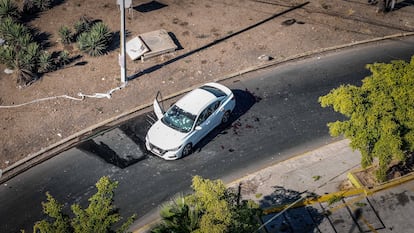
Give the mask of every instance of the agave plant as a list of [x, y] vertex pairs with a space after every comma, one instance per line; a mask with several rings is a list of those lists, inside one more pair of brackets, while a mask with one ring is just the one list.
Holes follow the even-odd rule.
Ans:
[[53, 59], [50, 53], [46, 51], [42, 51], [40, 54], [38, 64], [38, 71], [41, 72], [45, 73], [51, 71], [55, 68], [54, 65]]
[[51, 8], [52, 4], [52, 0], [26, 0], [25, 2], [24, 0], [23, 11], [26, 13], [31, 13], [35, 12], [44, 11]]
[[68, 27], [64, 25], [59, 28], [58, 33], [61, 40], [62, 44], [67, 45], [71, 43], [72, 41], [72, 33], [69, 27]]
[[9, 17], [8, 17], [0, 22], [0, 36], [5, 40], [7, 44], [15, 46], [19, 46], [21, 47], [26, 45], [33, 41], [33, 39], [28, 29], [23, 24], [15, 22]]
[[78, 43], [79, 49], [83, 52], [88, 54], [91, 56], [99, 56], [104, 54], [107, 50], [112, 39], [112, 34], [104, 23], [98, 22], [92, 26], [89, 32], [84, 32], [79, 35], [78, 39]]
[[57, 61], [58, 59], [57, 63], [61, 66], [64, 66], [70, 62], [69, 52], [66, 50], [62, 51], [61, 51], [59, 55]]
[[13, 19], [16, 19], [20, 17], [20, 13], [17, 6], [14, 1], [10, 0], [0, 0], [0, 19], [2, 20], [5, 18], [9, 17]]
[[15, 50], [11, 47], [7, 45], [3, 46], [0, 46], [0, 63], [5, 64], [7, 68], [12, 69], [16, 68], [15, 67], [15, 60], [16, 54]]
[[51, 8], [52, 2], [52, 0], [31, 0], [33, 1], [35, 6], [41, 11], [44, 11]]
[[93, 20], [86, 16], [82, 16], [77, 22], [76, 21], [74, 25], [75, 33], [76, 37], [82, 33], [85, 32], [90, 31], [91, 28], [93, 24]]

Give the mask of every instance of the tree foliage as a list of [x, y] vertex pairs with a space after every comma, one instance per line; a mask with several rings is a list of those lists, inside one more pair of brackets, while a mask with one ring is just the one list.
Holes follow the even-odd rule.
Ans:
[[257, 217], [260, 213], [257, 204], [251, 201], [243, 201], [239, 202], [239, 196], [233, 189], [227, 189], [222, 181], [218, 180], [213, 181], [196, 176], [193, 179], [192, 187], [195, 193], [185, 196], [179, 196], [171, 202], [163, 206], [160, 213], [163, 221], [152, 230], [153, 233], [165, 233], [170, 232], [191, 233], [217, 233], [236, 232], [240, 233], [247, 232], [252, 232], [257, 229], [259, 225]]
[[351, 147], [360, 151], [362, 155], [361, 164], [364, 168], [370, 165], [377, 159], [378, 161], [377, 178], [383, 182], [386, 178], [387, 165], [393, 160], [400, 161], [405, 161], [409, 152], [414, 152], [414, 55], [409, 63], [402, 61], [392, 61], [390, 64], [382, 63], [369, 64], [365, 67], [371, 71], [372, 75], [363, 79], [361, 87], [350, 85], [342, 85], [338, 88], [334, 89], [328, 94], [319, 98], [322, 107], [332, 106], [334, 110], [346, 116], [349, 120], [332, 122], [328, 124], [329, 129], [332, 136], [337, 136], [342, 135], [351, 140]]
[[[96, 184], [97, 192], [90, 198], [88, 207], [84, 209], [78, 204], [71, 205], [71, 209], [74, 217], [71, 218], [67, 215], [63, 213], [63, 206], [48, 193], [46, 193], [47, 197], [47, 202], [42, 203], [43, 211], [48, 217], [47, 219], [39, 221], [34, 225], [33, 232], [40, 233], [95, 233], [112, 232], [112, 227], [122, 219], [113, 204], [114, 191], [119, 183], [117, 182], [113, 182], [107, 177], [102, 177]], [[116, 232], [125, 232], [135, 218], [135, 215], [128, 218]]]

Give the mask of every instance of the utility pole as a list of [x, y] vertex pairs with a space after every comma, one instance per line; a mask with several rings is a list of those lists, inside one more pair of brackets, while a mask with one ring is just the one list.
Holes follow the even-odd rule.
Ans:
[[119, 56], [119, 62], [121, 73], [121, 81], [124, 85], [126, 82], [126, 52], [125, 33], [125, 8], [130, 8], [131, 6], [132, 0], [117, 0], [117, 5], [118, 3], [120, 5], [121, 17], [120, 42], [120, 46], [121, 52]]

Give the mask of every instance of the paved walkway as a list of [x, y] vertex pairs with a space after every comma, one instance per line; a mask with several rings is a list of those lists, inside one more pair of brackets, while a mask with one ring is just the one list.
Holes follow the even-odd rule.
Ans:
[[[233, 182], [228, 186], [235, 187], [240, 185], [243, 198], [254, 200], [265, 210], [266, 215], [262, 218], [263, 224], [261, 231], [270, 233], [283, 232], [347, 232], [414, 232], [414, 224], [411, 218], [414, 213], [414, 180], [412, 175], [383, 185], [377, 190], [355, 187], [347, 176], [358, 170], [360, 162], [360, 153], [351, 149], [347, 139], [336, 142], [270, 166]], [[157, 213], [152, 213], [133, 225], [134, 233], [148, 232], [149, 227], [157, 218]], [[298, 204], [294, 206], [287, 203], [295, 203]]]

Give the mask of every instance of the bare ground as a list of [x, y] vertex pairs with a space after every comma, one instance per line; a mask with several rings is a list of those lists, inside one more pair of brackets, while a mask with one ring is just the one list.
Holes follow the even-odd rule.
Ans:
[[[0, 107], [0, 170], [8, 167], [22, 159], [70, 136], [81, 130], [126, 112], [130, 109], [151, 101], [158, 90], [162, 91], [164, 96], [186, 88], [212, 80], [248, 67], [256, 66], [267, 62], [257, 58], [264, 54], [281, 61], [289, 57], [334, 46], [406, 32], [414, 32], [414, 6], [411, 1], [404, 1], [399, 3], [396, 10], [385, 14], [376, 12], [376, 8], [362, 0], [346, 1], [312, 0], [302, 7], [288, 11], [292, 7], [306, 2], [297, 0], [226, 0], [222, 1], [206, 0], [163, 0], [161, 1], [133, 1], [133, 9], [127, 15], [126, 25], [129, 35], [128, 39], [139, 34], [163, 28], [174, 35], [182, 49], [142, 62], [127, 60], [127, 76], [134, 77], [125, 88], [114, 92], [111, 98], [88, 98], [77, 100], [59, 97], [44, 101], [38, 101], [46, 97], [54, 97], [65, 95], [78, 98], [78, 93], [89, 94], [104, 93], [121, 85], [118, 62], [119, 46], [119, 38], [115, 38], [112, 49], [107, 55], [96, 58], [83, 55], [65, 68], [45, 75], [28, 87], [19, 88], [12, 76], [0, 72], [0, 106], [14, 106], [34, 101], [34, 103], [18, 107]], [[63, 51], [57, 35], [58, 28], [63, 25], [71, 26], [83, 15], [104, 21], [118, 36], [120, 25], [120, 12], [115, 0], [88, 1], [76, 0], [67, 0], [31, 20], [29, 24], [48, 35], [49, 51]], [[81, 55], [75, 46], [69, 49], [73, 57]]]

